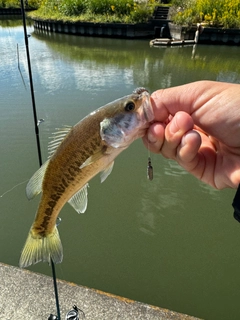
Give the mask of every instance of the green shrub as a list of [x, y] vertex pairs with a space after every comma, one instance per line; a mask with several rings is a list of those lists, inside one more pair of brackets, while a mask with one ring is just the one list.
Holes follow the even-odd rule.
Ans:
[[59, 4], [59, 12], [67, 16], [75, 16], [83, 13], [86, 12], [87, 8], [87, 1], [85, 0], [64, 0], [66, 1], [61, 1]]
[[154, 6], [153, 2], [147, 1], [149, 2], [143, 3], [136, 3], [135, 1], [133, 9], [131, 12], [131, 16], [133, 21], [138, 22], [144, 22], [148, 21], [148, 20], [151, 15], [153, 11]]
[[[0, 0], [0, 8], [20, 8], [21, 6], [20, 0]], [[25, 7], [30, 8], [32, 8], [36, 9], [40, 7], [42, 1], [40, 0], [30, 0], [26, 1], [24, 0], [24, 3]]]
[[119, 15], [129, 15], [134, 6], [134, 4], [133, 0], [90, 0], [88, 1], [88, 5], [89, 11], [90, 11], [95, 14], [107, 14], [114, 15], [112, 14]]
[[134, 23], [147, 21], [154, 9], [155, 4], [155, 0], [141, 1], [143, 0], [42, 0], [40, 9], [35, 12], [31, 13], [31, 17], [35, 18], [52, 19], [67, 21], [82, 21], [105, 22], [113, 22]]
[[209, 25], [216, 26], [222, 25], [225, 28], [233, 28], [240, 27], [240, 0], [181, 0], [173, 0], [172, 2], [175, 8], [175, 12], [172, 18], [176, 24], [183, 24], [190, 25], [194, 23], [201, 22], [208, 23]]

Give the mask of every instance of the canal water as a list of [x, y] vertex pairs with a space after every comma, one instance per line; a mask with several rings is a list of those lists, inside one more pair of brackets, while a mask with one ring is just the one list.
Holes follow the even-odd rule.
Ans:
[[[113, 172], [102, 185], [97, 176], [90, 182], [88, 210], [85, 214], [79, 215], [67, 204], [60, 213], [62, 221], [59, 228], [64, 250], [64, 261], [55, 267], [58, 278], [151, 304], [211, 320], [240, 319], [239, 295], [240, 291], [240, 224], [233, 219], [232, 201], [235, 191], [229, 189], [217, 191], [198, 181], [179, 167], [175, 162], [164, 159], [159, 155], [151, 155], [154, 172], [154, 181], [148, 181], [146, 175], [148, 152], [139, 139], [116, 159]], [[143, 86], [152, 91], [197, 80], [207, 79], [240, 83], [239, 47], [197, 45], [194, 51], [192, 46], [186, 47], [150, 48], [148, 40], [127, 40], [80, 37], [34, 31], [32, 26], [28, 26], [29, 42], [38, 118], [45, 119], [40, 126], [40, 137], [43, 160], [47, 159], [47, 145], [52, 132], [58, 127], [74, 124], [99, 106], [130, 93], [137, 87]], [[39, 202], [39, 197], [31, 201], [26, 200], [25, 189], [27, 181], [38, 168], [38, 161], [23, 32], [21, 21], [1, 20], [0, 25], [0, 112], [0, 148], [1, 152], [0, 173], [0, 250], [1, 262], [17, 266], [20, 254]], [[40, 263], [28, 269], [50, 275], [52, 269], [45, 263]], [[81, 301], [72, 301], [81, 308]]]

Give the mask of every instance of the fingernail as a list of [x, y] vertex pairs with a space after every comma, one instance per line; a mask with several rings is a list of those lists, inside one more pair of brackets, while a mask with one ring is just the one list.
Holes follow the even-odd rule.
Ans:
[[186, 135], [185, 134], [182, 138], [181, 143], [181, 147], [184, 147], [187, 143], [186, 139]]
[[149, 132], [147, 136], [149, 143], [154, 144], [158, 141], [157, 140], [155, 136], [151, 133]]

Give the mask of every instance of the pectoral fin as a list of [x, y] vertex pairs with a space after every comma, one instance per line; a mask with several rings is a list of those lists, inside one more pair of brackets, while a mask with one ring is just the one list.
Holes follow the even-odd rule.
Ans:
[[99, 149], [84, 162], [80, 167], [80, 169], [82, 169], [87, 166], [99, 160], [103, 157], [104, 153], [104, 149], [102, 148], [100, 149]]
[[26, 193], [27, 197], [29, 200], [33, 198], [40, 193], [41, 193], [42, 189], [42, 184], [46, 169], [48, 165], [49, 161], [48, 159], [34, 174], [29, 181], [26, 188]]
[[101, 183], [105, 181], [107, 177], [111, 174], [113, 168], [114, 162], [113, 160], [101, 173], [100, 177], [101, 181]]
[[76, 193], [72, 196], [72, 198], [67, 202], [79, 213], [83, 213], [86, 211], [87, 205], [87, 192], [88, 184], [86, 184]]

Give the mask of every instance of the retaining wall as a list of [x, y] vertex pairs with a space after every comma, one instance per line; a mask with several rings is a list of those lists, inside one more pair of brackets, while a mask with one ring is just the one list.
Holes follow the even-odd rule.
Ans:
[[111, 37], [118, 38], [152, 38], [154, 35], [154, 28], [151, 23], [137, 24], [132, 24], [110, 23], [93, 23], [87, 22], [75, 23], [71, 23], [59, 21], [50, 21], [34, 20], [34, 26], [35, 28], [47, 31], [54, 32], [70, 34], [78, 35], [91, 36]]

